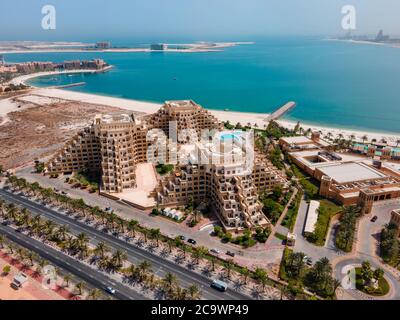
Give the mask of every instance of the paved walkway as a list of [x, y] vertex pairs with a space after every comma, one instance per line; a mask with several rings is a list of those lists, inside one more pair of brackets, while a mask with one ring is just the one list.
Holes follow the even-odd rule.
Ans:
[[292, 195], [275, 225], [276, 226], [273, 226], [270, 234], [265, 244], [266, 249], [267, 248], [271, 245], [276, 233], [281, 233], [285, 235], [287, 235], [288, 231], [288, 229], [282, 226], [281, 225], [282, 221], [283, 221], [292, 202], [295, 198], [298, 192], [299, 191], [296, 187]]

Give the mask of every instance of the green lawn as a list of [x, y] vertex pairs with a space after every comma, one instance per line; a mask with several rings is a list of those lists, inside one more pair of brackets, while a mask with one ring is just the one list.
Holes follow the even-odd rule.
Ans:
[[286, 236], [280, 233], [276, 232], [275, 235], [275, 237], [283, 241], [287, 240], [286, 239]]
[[362, 268], [356, 268], [356, 286], [357, 290], [361, 291], [366, 294], [374, 296], [382, 296], [386, 295], [389, 291], [390, 290], [390, 286], [386, 279], [383, 277], [379, 280], [378, 284], [378, 288], [374, 290], [372, 288], [370, 289], [364, 286], [362, 281], [361, 272]]
[[317, 181], [311, 177], [310, 177], [303, 172], [299, 167], [292, 163], [291, 168], [294, 174], [301, 184], [306, 192], [307, 197], [311, 199], [313, 199], [318, 196], [319, 190], [319, 186]]
[[156, 166], [156, 170], [158, 174], [163, 175], [164, 175], [172, 171], [174, 167], [172, 164], [166, 164], [168, 165], [163, 164], [159, 164]]
[[327, 233], [331, 219], [331, 218], [337, 214], [342, 210], [341, 207], [330, 201], [325, 199], [320, 200], [320, 206], [318, 210], [318, 218], [314, 232], [314, 233], [307, 236], [308, 240], [319, 246], [323, 246], [325, 244]]
[[292, 232], [295, 225], [295, 224], [297, 216], [300, 203], [302, 198], [303, 192], [299, 190], [294, 200], [289, 207], [284, 219], [282, 221], [281, 225], [287, 227]]

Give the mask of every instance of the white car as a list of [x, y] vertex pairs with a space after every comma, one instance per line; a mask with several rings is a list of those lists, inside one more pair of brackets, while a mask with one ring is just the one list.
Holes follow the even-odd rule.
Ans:
[[106, 287], [105, 290], [107, 292], [113, 295], [114, 293], [115, 295], [116, 291], [114, 288], [110, 287]]

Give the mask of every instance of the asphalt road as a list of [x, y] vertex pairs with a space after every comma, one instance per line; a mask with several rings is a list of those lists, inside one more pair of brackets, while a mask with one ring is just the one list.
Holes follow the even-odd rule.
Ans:
[[126, 242], [113, 236], [96, 229], [72, 218], [66, 216], [41, 204], [36, 203], [25, 198], [7, 191], [0, 189], [0, 196], [5, 200], [16, 204], [26, 208], [34, 214], [40, 214], [57, 223], [57, 224], [66, 225], [70, 228], [71, 232], [75, 234], [83, 232], [92, 238], [93, 244], [102, 241], [115, 250], [119, 249], [127, 252], [129, 262], [137, 263], [146, 260], [151, 263], [154, 271], [158, 276], [164, 276], [168, 271], [176, 275], [181, 285], [186, 287], [192, 284], [198, 285], [202, 292], [202, 298], [210, 300], [249, 300], [251, 297], [228, 288], [227, 292], [221, 293], [215, 290], [210, 287], [211, 279], [203, 275], [194, 272], [163, 258], [144, 249], [133, 246]]
[[46, 245], [41, 242], [23, 234], [16, 232], [13, 228], [6, 226], [0, 224], [0, 232], [13, 242], [14, 242], [34, 252], [55, 265], [73, 274], [90, 284], [100, 289], [103, 289], [108, 286], [116, 289], [116, 293], [112, 296], [117, 299], [124, 300], [146, 300], [146, 298], [137, 292], [109, 278], [101, 272], [97, 271], [74, 259]]

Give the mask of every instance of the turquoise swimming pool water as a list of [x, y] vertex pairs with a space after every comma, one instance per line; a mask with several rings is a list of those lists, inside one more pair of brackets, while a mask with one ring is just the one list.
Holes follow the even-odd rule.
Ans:
[[233, 133], [229, 133], [221, 134], [220, 136], [220, 140], [223, 141], [228, 140], [239, 139], [241, 135], [241, 133], [239, 132], [235, 132]]

